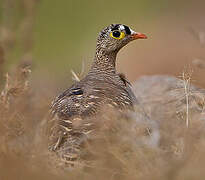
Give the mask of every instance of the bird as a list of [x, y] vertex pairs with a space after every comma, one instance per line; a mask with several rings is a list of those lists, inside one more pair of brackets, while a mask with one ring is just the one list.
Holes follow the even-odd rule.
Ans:
[[[97, 40], [96, 50], [93, 62], [90, 69], [85, 77], [79, 81], [77, 81], [69, 88], [56, 97], [52, 103], [51, 108], [52, 121], [56, 124], [51, 129], [50, 141], [52, 142], [50, 147], [54, 151], [56, 151], [66, 144], [72, 147], [74, 143], [77, 146], [83, 141], [82, 134], [85, 134], [92, 129], [90, 125], [82, 122], [87, 118], [92, 117], [98, 114], [103, 106], [109, 105], [117, 109], [134, 109], [134, 106], [138, 103], [136, 97], [132, 91], [130, 83], [125, 76], [125, 75], [116, 71], [116, 57], [121, 48], [122, 48], [130, 42], [134, 40], [147, 38], [146, 34], [136, 32], [126, 25], [120, 24], [111, 24], [103, 29], [99, 34]], [[82, 128], [75, 128], [76, 124]], [[71, 149], [68, 146], [67, 149]]]

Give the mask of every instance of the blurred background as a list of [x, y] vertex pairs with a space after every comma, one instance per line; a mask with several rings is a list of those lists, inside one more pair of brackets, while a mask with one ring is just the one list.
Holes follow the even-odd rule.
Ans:
[[144, 33], [148, 36], [148, 40], [140, 40], [131, 43], [121, 50], [118, 56], [117, 65], [118, 71], [125, 73], [130, 81], [134, 81], [139, 77], [144, 75], [159, 74], [170, 74], [179, 77], [183, 71], [189, 69], [192, 73], [192, 79], [194, 83], [205, 87], [204, 71], [205, 54], [204, 50], [205, 38], [204, 8], [205, 2], [198, 0], [159, 0], [155, 1], [149, 0], [103, 0], [99, 1], [93, 0], [88, 1], [68, 0], [54, 1], [56, 0], [1, 0], [0, 5], [0, 40], [1, 52], [4, 53], [4, 57], [0, 62], [1, 72], [1, 76], [19, 64], [27, 65], [31, 65], [32, 69], [32, 80], [38, 84], [45, 82], [43, 81], [59, 82], [67, 87], [71, 81], [71, 75], [70, 70], [73, 69], [77, 74], [81, 73], [83, 63], [84, 74], [88, 70], [94, 56], [96, 39], [99, 31], [106, 26], [112, 23], [120, 23], [125, 24], [137, 31]]
[[[1, 168], [0, 179], [50, 179], [68, 179], [68, 173], [63, 174], [50, 166], [50, 160], [47, 156], [48, 152], [47, 142], [41, 132], [46, 126], [45, 121], [53, 98], [64, 89], [70, 87], [72, 80], [71, 69], [81, 78], [89, 69], [95, 53], [96, 38], [102, 29], [112, 23], [126, 24], [134, 30], [146, 34], [149, 39], [133, 41], [121, 50], [117, 58], [117, 70], [126, 74], [127, 78], [132, 82], [145, 75], [153, 75], [166, 74], [181, 77], [184, 71], [191, 76], [191, 82], [201, 87], [205, 87], [205, 0], [103, 0], [99, 1], [95, 0], [11, 0], [0, 0], [0, 170]], [[120, 167], [120, 172], [125, 172], [129, 174], [128, 179], [133, 179], [132, 173], [139, 169], [137, 176], [144, 180], [149, 179], [198, 179], [193, 175], [197, 174], [199, 178], [203, 179], [204, 169], [204, 136], [204, 118], [200, 120], [204, 113], [204, 95], [196, 91], [194, 95], [189, 89], [189, 77], [183, 83], [184, 89], [164, 82], [150, 84], [150, 94], [144, 91], [143, 84], [141, 87], [143, 92], [137, 91], [146, 97], [148, 110], [152, 106], [154, 112], [152, 116], [153, 120], [164, 119], [166, 123], [160, 124], [160, 132], [163, 138], [158, 149], [151, 149], [143, 148], [133, 150], [136, 138], [132, 135], [128, 121], [122, 121], [127, 124], [120, 124], [120, 133], [124, 133], [126, 138], [122, 138], [121, 134], [116, 136], [116, 141], [111, 147], [107, 147], [107, 140], [99, 150], [102, 155], [97, 166], [101, 166], [101, 159], [105, 169], [109, 169], [109, 173], [100, 172], [100, 176], [97, 170], [93, 179], [99, 176], [104, 179], [114, 179], [115, 170], [114, 166]], [[89, 166], [83, 171], [70, 171], [72, 179], [90, 179]], [[190, 115], [191, 124], [188, 130], [185, 125], [185, 118]], [[52, 164], [58, 165], [57, 158], [52, 157]], [[158, 98], [165, 90], [171, 93]], [[124, 143], [124, 139], [129, 139], [130, 144]], [[112, 156], [103, 155], [107, 150]], [[124, 148], [128, 147], [132, 148], [125, 153]], [[160, 87], [159, 93], [152, 93], [157, 91]], [[113, 142], [112, 134], [110, 142]], [[190, 108], [186, 109], [188, 104]], [[184, 100], [185, 96], [188, 100]]]

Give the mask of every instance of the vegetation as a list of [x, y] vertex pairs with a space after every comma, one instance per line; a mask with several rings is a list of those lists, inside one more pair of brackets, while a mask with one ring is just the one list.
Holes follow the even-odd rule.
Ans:
[[[154, 76], [142, 77], [133, 83], [133, 88], [140, 103], [135, 112], [117, 112], [111, 109], [105, 109], [96, 122], [96, 130], [82, 148], [80, 155], [75, 161], [69, 161], [48, 150], [47, 133], [47, 121], [49, 117], [49, 108], [52, 100], [58, 92], [60, 88], [70, 83], [71, 79], [67, 80], [63, 69], [64, 79], [54, 70], [54, 74], [47, 72], [48, 60], [40, 64], [43, 58], [48, 59], [54, 54], [53, 59], [59, 62], [58, 49], [48, 51], [47, 56], [43, 56], [39, 50], [51, 42], [42, 42], [42, 46], [34, 44], [39, 32], [36, 28], [35, 20], [42, 12], [40, 5], [45, 6], [48, 1], [32, 0], [18, 1], [5, 0], [2, 5], [0, 44], [0, 142], [0, 180], [26, 179], [41, 179], [50, 180], [83, 179], [87, 180], [102, 179], [119, 180], [123, 179], [136, 180], [146, 179], [159, 180], [204, 179], [205, 151], [205, 126], [204, 122], [205, 90], [192, 85], [192, 81], [204, 87], [204, 67], [203, 52], [197, 50], [204, 48], [204, 30], [192, 29], [188, 34], [193, 38], [190, 44], [195, 44], [192, 52], [199, 52], [199, 57], [194, 58], [190, 69], [201, 68], [193, 72], [186, 67], [179, 79], [168, 76]], [[176, 65], [172, 70], [180, 64], [180, 56], [176, 54], [170, 55]], [[149, 63], [152, 63], [152, 57], [156, 54], [151, 54]], [[63, 59], [67, 49], [63, 44], [64, 52]], [[168, 46], [175, 47], [169, 40]], [[79, 38], [74, 38], [75, 43], [79, 42]], [[112, 10], [106, 17], [114, 14]], [[131, 72], [130, 78], [137, 74]], [[74, 61], [68, 64], [74, 67]], [[160, 68], [165, 70], [169, 68], [160, 66]], [[76, 80], [78, 76], [72, 71]], [[193, 75], [199, 73], [196, 77], [197, 83]], [[130, 51], [129, 58], [134, 55]], [[42, 25], [44, 21], [36, 22]], [[184, 49], [176, 44], [177, 48]], [[147, 67], [150, 71], [153, 67]], [[100, 20], [96, 19], [95, 24]], [[143, 53], [147, 52], [146, 48]], [[65, 63], [65, 60], [60, 63]]]

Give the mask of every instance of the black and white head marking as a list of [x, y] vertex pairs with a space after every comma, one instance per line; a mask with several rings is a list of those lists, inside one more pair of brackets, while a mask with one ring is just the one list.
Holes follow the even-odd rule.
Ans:
[[131, 41], [134, 40], [133, 35], [134, 35], [137, 33], [127, 26], [122, 24], [111, 24], [103, 29], [99, 34], [97, 41], [97, 49], [100, 49], [101, 51], [108, 52], [116, 52], [118, 51], [124, 46]]
[[135, 33], [136, 32], [132, 30], [132, 29], [125, 25], [119, 24], [112, 24], [113, 28], [112, 26], [111, 31], [120, 30], [120, 31], [124, 31], [126, 34], [127, 35], [131, 35]]

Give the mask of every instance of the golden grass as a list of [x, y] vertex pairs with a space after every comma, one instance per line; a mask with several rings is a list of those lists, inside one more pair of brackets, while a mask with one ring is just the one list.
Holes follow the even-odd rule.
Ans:
[[28, 68], [20, 69], [14, 73], [6, 76], [6, 80], [5, 85], [1, 92], [0, 105], [0, 165], [2, 172], [0, 175], [0, 179], [97, 179], [167, 179], [203, 179], [204, 155], [205, 151], [204, 144], [205, 133], [204, 118], [204, 102], [205, 94], [203, 90], [190, 86], [189, 91], [189, 127], [186, 126], [187, 105], [186, 94], [184, 91], [184, 80], [179, 80], [169, 77], [146, 77], [135, 83], [135, 90], [142, 106], [149, 115], [150, 119], [147, 118], [141, 108], [136, 108], [136, 113], [126, 112], [116, 112], [109, 109], [95, 120], [96, 126], [96, 130], [89, 137], [80, 151], [79, 158], [75, 161], [68, 162], [67, 160], [56, 155], [55, 153], [49, 152], [47, 144], [47, 138], [43, 132], [47, 125], [45, 120], [49, 107], [49, 99], [45, 100], [48, 97], [34, 96], [36, 90], [34, 86], [29, 85], [29, 79], [30, 71]]
[[[140, 107], [136, 107], [136, 112], [116, 112], [110, 109], [103, 111], [104, 113], [96, 119], [90, 119], [91, 122], [95, 121], [96, 130], [90, 135], [79, 153], [79, 157], [74, 161], [69, 161], [62, 157], [48, 150], [48, 138], [44, 132], [47, 128], [47, 121], [50, 103], [52, 98], [56, 95], [54, 87], [49, 86], [47, 81], [41, 86], [37, 85], [30, 80], [31, 73], [30, 66], [32, 43], [32, 37], [33, 24], [35, 16], [35, 8], [38, 1], [32, 0], [27, 1], [20, 1], [23, 5], [25, 15], [17, 27], [22, 33], [20, 42], [23, 48], [22, 58], [20, 58], [20, 65], [13, 71], [5, 75], [4, 85], [1, 83], [0, 104], [0, 180], [34, 179], [55, 180], [79, 179], [90, 180], [102, 179], [117, 180], [142, 180], [169, 180], [194, 179], [203, 180], [205, 175], [204, 167], [205, 163], [205, 128], [204, 119], [205, 90], [196, 88], [190, 84], [191, 78], [184, 72], [181, 80], [165, 76], [155, 76], [141, 78], [134, 85], [134, 90], [140, 103]], [[4, 6], [4, 22], [1, 28], [0, 67], [0, 75], [3, 75], [4, 68], [3, 65], [16, 42], [15, 27], [12, 25], [15, 24], [10, 7], [14, 1], [6, 0]], [[204, 61], [196, 61], [197, 65], [204, 67]], [[204, 43], [203, 34], [198, 37], [202, 45]], [[74, 79], [79, 80], [78, 76], [73, 72]], [[46, 92], [40, 90], [46, 87]], [[144, 112], [148, 113], [149, 119], [147, 116]]]

